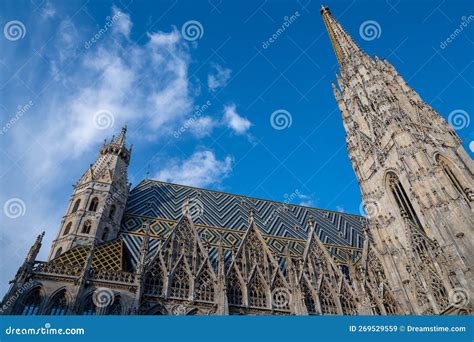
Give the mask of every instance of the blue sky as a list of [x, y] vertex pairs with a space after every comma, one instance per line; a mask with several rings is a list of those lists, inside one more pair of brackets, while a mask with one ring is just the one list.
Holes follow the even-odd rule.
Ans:
[[[360, 193], [346, 152], [342, 122], [330, 86], [337, 70], [336, 60], [319, 13], [321, 3], [306, 0], [296, 1], [122, 1], [113, 2], [51, 1], [1, 1], [0, 22], [4, 29], [0, 39], [0, 106], [1, 130], [0, 203], [2, 207], [15, 202], [20, 212], [11, 216], [1, 211], [0, 249], [2, 254], [0, 269], [0, 293], [4, 291], [37, 234], [46, 229], [45, 245], [39, 257], [45, 258], [66, 208], [73, 185], [96, 157], [100, 144], [127, 123], [129, 128], [128, 141], [134, 145], [129, 174], [131, 182], [136, 185], [147, 173], [153, 178], [253, 196], [359, 214]], [[470, 1], [443, 1], [327, 1], [333, 14], [366, 52], [387, 58], [422, 97], [446, 118], [454, 111], [464, 111], [464, 121], [457, 131], [471, 155], [470, 144], [474, 139], [473, 107], [473, 20], [474, 8]], [[359, 33], [360, 26], [369, 19], [379, 26], [377, 38], [364, 40]], [[275, 111], [291, 120], [285, 129], [275, 129], [270, 118]], [[451, 42], [445, 42], [463, 23], [467, 23]], [[291, 22], [281, 34], [275, 33], [286, 22]]]

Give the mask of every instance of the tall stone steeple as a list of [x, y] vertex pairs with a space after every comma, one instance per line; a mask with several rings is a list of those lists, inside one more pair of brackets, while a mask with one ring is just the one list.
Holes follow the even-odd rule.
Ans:
[[474, 258], [472, 236], [474, 228], [474, 197], [472, 187], [474, 183], [474, 165], [453, 128], [409, 86], [390, 63], [377, 57], [372, 58], [362, 51], [332, 15], [328, 7], [321, 7], [321, 13], [339, 64], [340, 73], [337, 77], [338, 87], [333, 84], [333, 91], [342, 115], [348, 152], [362, 193], [363, 204], [370, 222], [369, 227], [398, 300], [403, 305], [406, 312], [421, 314], [452, 312], [453, 306], [450, 297], [459, 295], [473, 298], [474, 279], [472, 269]]
[[53, 243], [49, 257], [49, 261], [77, 245], [97, 243], [108, 241], [117, 237], [129, 192], [129, 185], [127, 181], [127, 170], [131, 155], [131, 148], [126, 147], [126, 136], [127, 128], [123, 127], [118, 137], [114, 137], [108, 142], [104, 142], [97, 159], [86, 171], [74, 186], [74, 190], [66, 213], [62, 220], [59, 232]]

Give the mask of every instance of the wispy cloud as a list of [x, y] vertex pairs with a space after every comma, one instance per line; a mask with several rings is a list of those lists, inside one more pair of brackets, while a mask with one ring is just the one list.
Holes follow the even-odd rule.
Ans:
[[173, 160], [167, 165], [156, 173], [155, 178], [159, 180], [186, 185], [189, 185], [199, 187], [205, 187], [218, 184], [229, 175], [232, 169], [233, 159], [230, 155], [221, 160], [217, 158], [213, 151], [208, 150], [194, 152], [189, 159], [183, 160]]
[[227, 68], [225, 68], [217, 64], [215, 64], [211, 67], [213, 68], [212, 72], [208, 75], [208, 87], [211, 91], [215, 91], [218, 89], [226, 86], [230, 78], [231, 74], [231, 70]]
[[237, 112], [235, 104], [231, 104], [224, 107], [224, 112], [223, 121], [227, 127], [233, 130], [237, 134], [241, 135], [246, 133], [250, 128], [252, 124], [248, 119], [242, 116]]
[[[0, 193], [1, 206], [12, 198], [20, 198], [25, 205], [26, 211], [22, 217], [11, 219], [0, 212], [2, 227], [0, 234], [0, 244], [4, 261], [0, 268], [2, 287], [12, 277], [38, 232], [42, 229], [48, 230], [40, 258], [46, 257], [51, 240], [55, 237], [60, 220], [64, 212], [70, 187], [65, 186], [79, 177], [89, 163], [93, 161], [96, 148], [104, 138], [109, 137], [125, 123], [141, 132], [134, 140], [158, 141], [172, 134], [173, 128], [179, 125], [192, 110], [195, 98], [191, 91], [192, 86], [188, 74], [191, 48], [175, 28], [167, 31], [150, 32], [139, 44], [130, 39], [133, 24], [130, 16], [116, 7], [112, 7], [110, 17], [116, 17], [109, 28], [106, 24], [110, 20], [104, 17], [104, 26], [99, 28], [91, 26], [82, 27], [55, 8], [46, 4], [44, 17], [52, 17], [58, 22], [56, 26], [42, 26], [42, 30], [29, 29], [28, 34], [42, 45], [48, 40], [47, 45], [40, 50], [41, 56], [30, 61], [22, 67], [22, 77], [29, 75], [23, 83], [12, 77], [9, 81], [6, 75], [0, 76], [1, 84], [9, 82], [2, 95], [8, 93], [0, 108], [11, 117], [18, 106], [30, 101], [34, 104], [2, 138], [2, 158], [6, 161], [1, 163], [2, 189]], [[26, 50], [18, 51], [11, 46], [1, 61], [13, 69], [17, 58], [23, 53], [27, 59], [33, 52], [30, 46], [23, 46]], [[222, 170], [217, 176], [230, 172], [230, 159], [218, 160], [208, 155], [202, 158], [203, 164], [215, 162]], [[28, 28], [35, 27], [32, 23], [25, 23]], [[24, 84], [28, 84], [30, 92], [25, 90]]]

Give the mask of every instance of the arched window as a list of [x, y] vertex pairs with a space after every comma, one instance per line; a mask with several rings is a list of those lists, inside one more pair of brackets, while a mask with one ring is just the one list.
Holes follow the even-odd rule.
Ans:
[[93, 211], [93, 212], [97, 211], [97, 209], [99, 201], [97, 197], [94, 197], [91, 201], [89, 207], [89, 211]]
[[60, 248], [62, 247], [58, 248], [55, 254], [54, 258], [56, 258], [62, 254], [62, 248]]
[[322, 314], [332, 315], [333, 314], [337, 314], [337, 310], [335, 302], [332, 294], [329, 287], [326, 282], [327, 281], [323, 281], [319, 294], [319, 297]]
[[65, 315], [67, 308], [66, 290], [62, 290], [54, 296], [48, 309], [47, 315]]
[[116, 206], [113, 204], [110, 208], [109, 215], [109, 219], [113, 220], [115, 215], [116, 210]]
[[445, 158], [441, 156], [439, 154], [436, 156], [436, 160], [442, 168], [446, 175], [449, 179], [453, 186], [463, 197], [467, 199], [466, 197], [465, 190], [462, 185], [458, 178], [453, 171], [449, 161]]
[[316, 311], [316, 306], [312, 292], [306, 280], [303, 277], [302, 282], [302, 291], [304, 296], [304, 300], [307, 311], [309, 315], [314, 314], [316, 314], [317, 310]]
[[19, 304], [16, 310], [16, 314], [21, 315], [37, 315], [38, 313], [42, 298], [41, 297], [40, 288], [36, 288], [27, 294]]
[[121, 315], [122, 312], [121, 297], [118, 295], [114, 297], [114, 300], [112, 304], [108, 306], [106, 312], [104, 312], [108, 315]]
[[267, 307], [266, 293], [264, 284], [263, 283], [258, 276], [259, 275], [255, 275], [255, 276], [249, 287], [249, 304], [250, 306], [259, 307]]
[[346, 287], [347, 286], [343, 286], [341, 290], [341, 293], [339, 297], [342, 309], [344, 315], [356, 315], [357, 313], [356, 301], [354, 297], [350, 294]]
[[242, 305], [243, 303], [243, 299], [241, 283], [235, 270], [232, 270], [230, 275], [228, 278], [228, 285], [227, 292], [229, 304], [236, 305]]
[[79, 314], [84, 315], [96, 315], [97, 313], [96, 309], [97, 310], [92, 298], [92, 294], [91, 294], [86, 297], [85, 301], [84, 301]]
[[105, 241], [107, 239], [109, 232], [109, 228], [105, 227], [102, 234], [102, 241]]
[[399, 313], [398, 305], [393, 297], [389, 292], [385, 290], [383, 296], [383, 305], [386, 311], [387, 315], [398, 315]]
[[66, 226], [63, 233], [63, 236], [69, 234], [72, 224], [72, 222], [69, 222]]
[[75, 213], [78, 209], [81, 202], [81, 200], [80, 199], [76, 200], [76, 201], [71, 212], [71, 213]]
[[151, 270], [146, 273], [145, 280], [145, 292], [147, 295], [160, 296], [162, 295], [163, 283], [163, 273], [159, 265], [155, 264], [151, 269]]
[[403, 217], [408, 218], [410, 222], [422, 231], [423, 231], [422, 226], [414, 209], [405, 191], [398, 178], [395, 174], [391, 173], [387, 176], [388, 180], [388, 185], [397, 204]]
[[214, 301], [214, 287], [213, 280], [209, 271], [207, 270], [203, 270], [196, 280], [196, 299], [199, 300], [203, 301], [212, 302]]
[[170, 297], [183, 298], [188, 298], [190, 285], [189, 276], [185, 268], [184, 262], [182, 261], [175, 271], [172, 277], [170, 293]]
[[90, 221], [88, 220], [84, 222], [82, 230], [82, 233], [87, 234], [89, 234], [91, 230], [91, 225], [92, 225]]

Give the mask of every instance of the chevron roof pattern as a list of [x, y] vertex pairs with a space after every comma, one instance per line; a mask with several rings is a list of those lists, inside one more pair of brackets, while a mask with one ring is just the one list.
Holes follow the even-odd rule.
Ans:
[[143, 180], [129, 194], [126, 211], [122, 220], [121, 235], [132, 255], [132, 259], [136, 260], [143, 235], [143, 224], [146, 219], [152, 226], [152, 239], [150, 245], [150, 254], [154, 252], [159, 245], [169, 234], [183, 214], [184, 210], [188, 209], [201, 238], [208, 245], [212, 259], [218, 243], [222, 238], [223, 246], [229, 251], [238, 247], [248, 227], [249, 213], [253, 211], [255, 220], [270, 248], [276, 255], [283, 254], [287, 246], [293, 255], [302, 255], [309, 231], [307, 220], [311, 215], [315, 223], [317, 233], [322, 242], [329, 246], [335, 256], [355, 258], [358, 249], [362, 248], [363, 236], [361, 225], [364, 218], [360, 216], [301, 206], [203, 189], [151, 180]]

